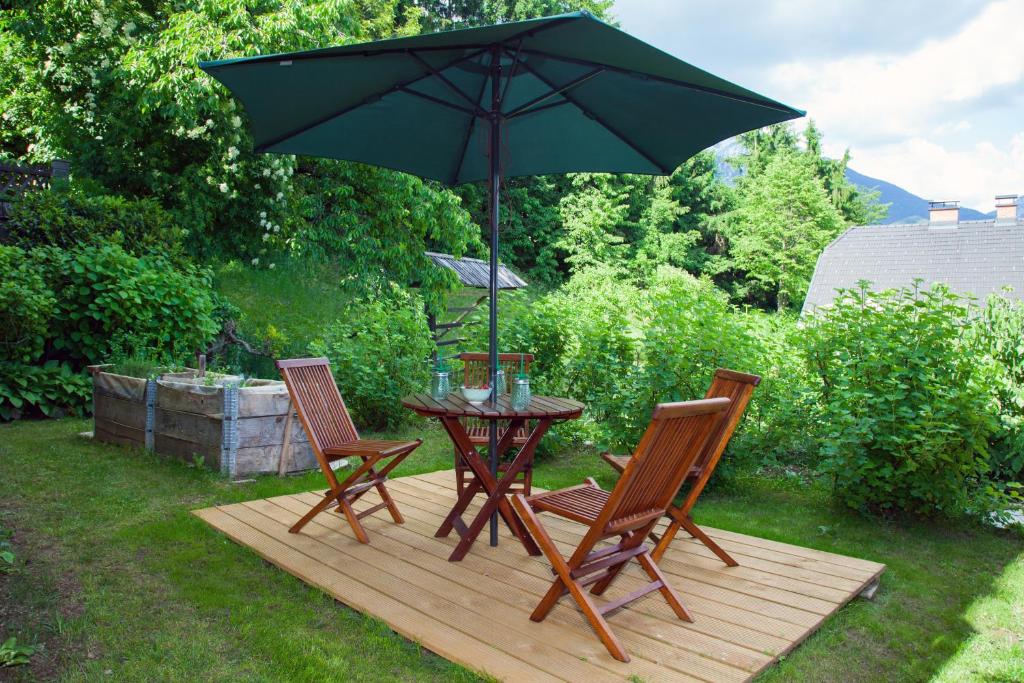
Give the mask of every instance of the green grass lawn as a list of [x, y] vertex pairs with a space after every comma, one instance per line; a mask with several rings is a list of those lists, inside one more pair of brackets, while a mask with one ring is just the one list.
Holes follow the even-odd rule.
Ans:
[[[92, 427], [86, 420], [68, 420], [0, 425], [0, 532], [8, 537], [16, 554], [14, 570], [0, 575], [0, 642], [11, 636], [38, 648], [30, 666], [0, 669], [0, 680], [242, 680], [265, 681], [350, 680], [478, 680], [473, 674], [409, 642], [378, 621], [355, 613], [216, 533], [189, 513], [191, 509], [323, 487], [318, 473], [292, 478], [265, 477], [248, 484], [231, 484], [211, 473], [135, 451], [89, 442], [75, 435]], [[855, 600], [784, 661], [761, 676], [768, 681], [1024, 681], [1024, 543], [1020, 535], [940, 522], [884, 522], [833, 508], [822, 486], [799, 479], [750, 476], [706, 497], [696, 511], [700, 523], [887, 563], [888, 567], [875, 601]], [[593, 453], [571, 453], [539, 464], [535, 481], [543, 488], [578, 483], [584, 474], [597, 474], [602, 485], [612, 485], [612, 473]], [[426, 436], [426, 442], [396, 475], [451, 467], [451, 450], [441, 431], [422, 424], [408, 431]]]

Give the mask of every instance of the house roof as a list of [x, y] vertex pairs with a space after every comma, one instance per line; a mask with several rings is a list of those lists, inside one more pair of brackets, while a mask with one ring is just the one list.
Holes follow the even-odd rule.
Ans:
[[[490, 270], [488, 262], [473, 258], [457, 258], [452, 255], [432, 252], [425, 253], [433, 262], [439, 266], [451, 269], [455, 272], [464, 286], [475, 288], [489, 288], [489, 278]], [[497, 276], [499, 289], [517, 289], [526, 287], [527, 283], [506, 266], [499, 264]]]
[[803, 307], [803, 314], [833, 301], [837, 288], [854, 288], [860, 280], [870, 281], [874, 290], [911, 286], [914, 279], [921, 278], [927, 286], [941, 281], [957, 293], [972, 295], [982, 300], [1008, 286], [1013, 288], [1012, 297], [1024, 300], [1024, 221], [1013, 222], [988, 220], [943, 224], [874, 225], [851, 228], [829, 245], [820, 256]]

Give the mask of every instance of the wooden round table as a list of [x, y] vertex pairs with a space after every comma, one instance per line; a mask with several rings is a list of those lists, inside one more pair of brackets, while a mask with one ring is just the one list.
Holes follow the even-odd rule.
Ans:
[[[475, 475], [478, 486], [468, 486], [460, 493], [453, 508], [434, 536], [445, 537], [454, 529], [460, 537], [460, 541], [450, 556], [449, 561], [459, 561], [465, 556], [489, 518], [499, 513], [512, 532], [523, 544], [530, 555], [541, 555], [540, 550], [507, 499], [508, 491], [523, 468], [531, 464], [539, 441], [554, 422], [578, 418], [585, 407], [582, 403], [566, 398], [533, 396], [528, 406], [521, 410], [513, 410], [509, 396], [503, 394], [493, 405], [489, 403], [473, 404], [455, 392], [439, 402], [426, 393], [407, 396], [401, 403], [421, 415], [439, 419], [449, 435], [455, 447]], [[500, 435], [495, 456], [491, 458], [494, 467], [490, 469], [470, 439], [461, 418], [508, 421]], [[535, 425], [513, 461], [498, 480], [496, 464], [512, 444], [513, 436], [525, 425], [531, 423]], [[475, 495], [481, 489], [489, 496], [469, 526], [462, 519], [462, 515]]]

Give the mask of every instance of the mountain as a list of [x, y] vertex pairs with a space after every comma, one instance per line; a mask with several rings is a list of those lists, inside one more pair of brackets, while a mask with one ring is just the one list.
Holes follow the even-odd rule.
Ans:
[[[881, 220], [882, 224], [928, 222], [928, 201], [890, 182], [864, 175], [848, 167], [845, 174], [849, 182], [868, 191], [879, 190], [878, 201], [883, 204], [890, 204], [887, 216]], [[712, 148], [716, 157], [716, 174], [726, 184], [733, 185], [742, 172], [729, 164], [726, 160], [741, 153], [741, 147], [736, 138], [731, 138], [717, 144]], [[995, 212], [984, 213], [968, 207], [960, 207], [960, 220], [982, 220], [995, 217]]]
[[[928, 201], [898, 186], [888, 182], [861, 174], [850, 168], [846, 168], [846, 177], [851, 183], [867, 190], [878, 190], [880, 194], [878, 201], [883, 204], [890, 203], [887, 217], [882, 220], [883, 223], [907, 223], [926, 222], [928, 218]], [[966, 207], [960, 207], [960, 220], [981, 220], [994, 217], [994, 211], [988, 214]]]

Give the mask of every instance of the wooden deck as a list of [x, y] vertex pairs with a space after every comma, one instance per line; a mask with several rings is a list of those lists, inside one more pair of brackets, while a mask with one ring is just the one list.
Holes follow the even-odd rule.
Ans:
[[[540, 625], [527, 619], [553, 576], [543, 558], [530, 558], [504, 528], [500, 546], [491, 548], [483, 535], [461, 563], [446, 562], [458, 536], [438, 540], [432, 536], [454, 501], [454, 475], [451, 471], [394, 479], [388, 485], [407, 522], [396, 526], [383, 511], [364, 520], [372, 544], [359, 545], [345, 521], [328, 513], [319, 515], [296, 536], [286, 529], [320, 498], [322, 491], [285, 496], [199, 510], [194, 514], [263, 558], [357, 610], [387, 622], [395, 631], [466, 667], [507, 681], [624, 681], [632, 675], [644, 681], [744, 681], [771, 664], [820, 627], [826, 618], [878, 579], [885, 565], [725, 531], [706, 529], [742, 566], [728, 569], [703, 546], [681, 534], [661, 562], [695, 618], [694, 624], [678, 621], [657, 593], [609, 615], [609, 622], [632, 656], [631, 663], [619, 663], [608, 654], [571, 600], [564, 599]], [[545, 524], [564, 552], [578, 543], [583, 526], [545, 514]], [[609, 600], [646, 582], [635, 563], [608, 593]]]

